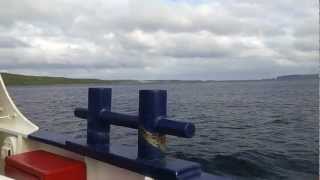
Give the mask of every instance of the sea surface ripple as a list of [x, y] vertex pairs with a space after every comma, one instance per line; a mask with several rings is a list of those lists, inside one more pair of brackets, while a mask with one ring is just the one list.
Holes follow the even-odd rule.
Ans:
[[[137, 114], [138, 106], [138, 89], [168, 89], [168, 115], [172, 118], [195, 123], [197, 129], [195, 138], [188, 139], [169, 137], [168, 154], [180, 158], [200, 162], [206, 171], [215, 174], [234, 177], [236, 179], [283, 179], [312, 180], [317, 179], [319, 170], [319, 103], [319, 84], [317, 80], [291, 80], [287, 81], [248, 81], [230, 82], [143, 84], [104, 86], [113, 88], [112, 107], [113, 111], [131, 114]], [[86, 138], [86, 121], [74, 117], [73, 113], [74, 107], [87, 107], [87, 87], [95, 87], [95, 85], [57, 85], [55, 86], [12, 86], [9, 90], [18, 106], [28, 118], [43, 129], [65, 134], [79, 139]], [[137, 143], [137, 131], [119, 127], [111, 127], [111, 142], [134, 147]]]

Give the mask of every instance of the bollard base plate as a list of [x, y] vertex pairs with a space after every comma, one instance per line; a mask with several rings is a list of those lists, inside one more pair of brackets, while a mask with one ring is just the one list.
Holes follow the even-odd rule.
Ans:
[[66, 141], [66, 147], [67, 149], [81, 154], [119, 167], [150, 177], [157, 179], [181, 180], [199, 177], [201, 176], [201, 168], [199, 164], [193, 162], [171, 158], [167, 158], [164, 160], [142, 160], [137, 158], [137, 147], [129, 147], [121, 145], [115, 145], [109, 146], [108, 151], [104, 148], [101, 149], [100, 147], [105, 147], [99, 145], [94, 147], [88, 145], [84, 142], [78, 141]]
[[166, 158], [166, 160], [161, 162], [148, 161], [142, 160], [137, 159], [137, 147], [130, 147], [122, 145], [114, 145], [110, 146], [102, 145], [87, 145], [85, 141], [80, 141], [64, 135], [53, 133], [48, 131], [44, 131], [40, 130], [28, 136], [31, 139], [43, 143], [51, 145], [85, 156], [125, 169], [159, 180], [225, 180], [230, 178], [221, 177], [212, 175], [202, 172], [199, 164], [193, 162], [172, 158]]

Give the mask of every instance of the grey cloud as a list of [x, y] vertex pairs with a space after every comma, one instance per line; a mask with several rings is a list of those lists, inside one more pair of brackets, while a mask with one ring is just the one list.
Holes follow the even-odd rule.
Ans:
[[14, 38], [10, 37], [0, 36], [0, 49], [3, 48], [17, 48], [24, 47], [22, 48], [29, 47], [29, 45], [28, 44]]
[[141, 79], [147, 77], [157, 79], [194, 78], [233, 79], [227, 74], [232, 74], [238, 78], [251, 79], [280, 74], [317, 72], [316, 67], [318, 56], [316, 52], [319, 47], [317, 3], [298, 0], [278, 1], [274, 0], [268, 1], [244, 0], [246, 1], [226, 0], [192, 2], [186, 1], [112, 0], [108, 1], [62, 0], [51, 1], [37, 0], [13, 0], [1, 2], [0, 11], [0, 67], [5, 70], [30, 73], [51, 74], [57, 73], [69, 76], [88, 76], [125, 79], [129, 77]]
[[294, 46], [297, 50], [299, 50], [307, 53], [310, 52], [315, 52], [319, 50], [319, 47], [317, 45], [317, 41], [318, 43], [317, 39], [304, 38], [300, 38], [296, 40], [295, 39]]

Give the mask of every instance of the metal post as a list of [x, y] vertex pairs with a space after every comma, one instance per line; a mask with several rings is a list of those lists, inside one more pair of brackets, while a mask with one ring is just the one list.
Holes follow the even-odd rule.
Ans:
[[87, 144], [89, 145], [98, 146], [102, 146], [109, 145], [109, 140], [110, 124], [109, 124], [105, 121], [103, 121], [100, 117], [100, 112], [103, 108], [106, 111], [111, 111], [111, 101], [112, 89], [108, 88], [89, 88], [88, 99], [88, 109], [87, 140]]
[[167, 92], [164, 90], [140, 90], [139, 95], [139, 126], [138, 135], [139, 133], [138, 140], [138, 158], [148, 160], [160, 160], [165, 157], [164, 153], [166, 146], [166, 138], [164, 134], [158, 133], [156, 127], [158, 122], [162, 118], [166, 116], [167, 112], [167, 107], [166, 109], [167, 101]]

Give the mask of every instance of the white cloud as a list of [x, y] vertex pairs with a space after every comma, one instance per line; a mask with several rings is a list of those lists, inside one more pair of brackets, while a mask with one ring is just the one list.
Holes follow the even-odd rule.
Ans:
[[195, 1], [187, 0], [183, 1], [115, 0], [110, 1], [60, 0], [51, 1], [43, 0], [0, 0], [0, 68], [6, 71], [36, 74], [61, 75], [76, 77], [93, 77], [113, 79], [227, 79], [250, 79], [270, 77], [282, 74], [297, 73], [313, 73], [317, 72], [319, 42], [317, 2], [295, 0], [277, 1], [237, 0]]

